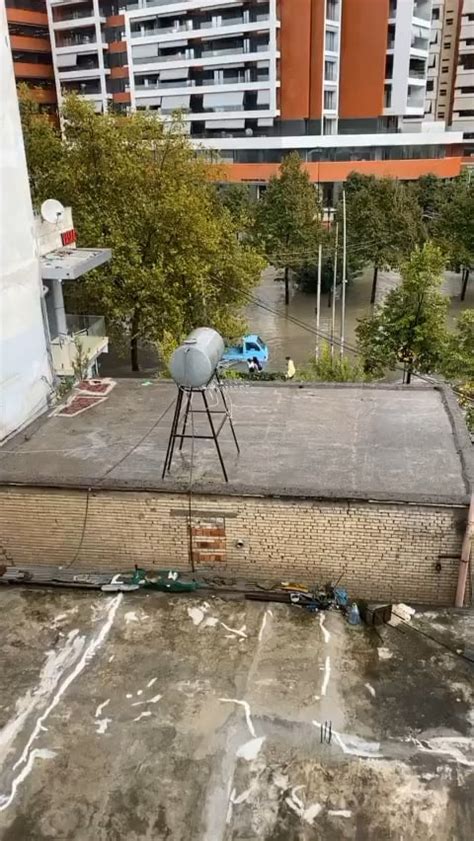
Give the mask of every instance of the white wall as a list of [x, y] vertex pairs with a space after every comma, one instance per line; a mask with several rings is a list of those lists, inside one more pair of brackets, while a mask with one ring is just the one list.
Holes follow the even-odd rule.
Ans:
[[33, 215], [8, 33], [4, 0], [0, 0], [0, 215], [0, 442], [47, 408], [47, 398], [51, 391], [52, 376], [49, 361], [41, 308], [41, 292], [40, 267], [35, 244]]

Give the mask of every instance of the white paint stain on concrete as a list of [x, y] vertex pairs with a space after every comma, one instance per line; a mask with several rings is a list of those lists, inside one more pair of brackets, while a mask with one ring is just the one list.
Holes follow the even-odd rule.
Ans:
[[[360, 758], [376, 759], [384, 757], [381, 751], [379, 742], [370, 742], [362, 739], [354, 735], [341, 733], [333, 729], [331, 734], [342, 750], [344, 754], [356, 756]], [[313, 719], [313, 725], [319, 729], [321, 728], [321, 723]]]
[[131, 699], [133, 697], [132, 693], [127, 693], [126, 696], [127, 699]]
[[114, 654], [110, 656], [108, 662], [110, 663], [114, 660], [115, 656]]
[[318, 817], [322, 810], [322, 806], [318, 803], [314, 803], [304, 810], [302, 817], [305, 822], [312, 826], [316, 817]]
[[325, 657], [324, 674], [321, 690], [321, 696], [325, 696], [326, 694], [330, 678], [331, 670], [331, 666], [330, 659], [329, 655]]
[[132, 720], [135, 722], [137, 722], [144, 718], [147, 718], [151, 716], [153, 714], [149, 711], [142, 711], [137, 717]]
[[56, 756], [56, 752], [46, 749], [34, 749], [29, 754], [26, 763], [21, 771], [13, 781], [10, 796], [4, 795], [0, 795], [0, 811], [4, 810], [10, 805], [14, 798], [18, 787], [24, 781], [31, 771], [36, 759], [51, 759]]
[[258, 636], [259, 643], [262, 640], [267, 621], [267, 618], [272, 615], [270, 610], [268, 608], [264, 613]]
[[235, 629], [228, 626], [225, 623], [221, 622], [220, 624], [228, 631], [233, 635], [239, 636], [239, 637], [243, 638], [247, 638], [247, 634], [245, 633], [246, 629], [246, 625], [244, 625], [239, 629]]
[[104, 734], [107, 730], [109, 724], [112, 723], [112, 719], [108, 718], [103, 718], [105, 719], [100, 719], [96, 721], [97, 728], [96, 732], [99, 734]]
[[251, 761], [255, 759], [258, 755], [265, 740], [265, 737], [257, 737], [245, 743], [238, 748], [236, 752], [237, 757], [245, 759], [247, 761]]
[[219, 622], [218, 618], [210, 616], [211, 617], [206, 617], [206, 618], [203, 623], [202, 627], [215, 627]]
[[143, 693], [143, 689], [142, 691], [141, 689], [137, 691], [136, 694], [137, 696], [141, 696]]
[[251, 713], [249, 704], [244, 700], [233, 699], [225, 698], [220, 698], [219, 700], [224, 703], [232, 703], [240, 705], [244, 707], [246, 720], [247, 724], [250, 734], [253, 738], [256, 738], [256, 734], [251, 717]]
[[330, 640], [331, 636], [331, 635], [328, 630], [324, 627], [326, 617], [324, 613], [320, 613], [319, 620], [321, 630], [323, 634], [325, 644], [328, 644]]
[[95, 713], [95, 718], [101, 717], [100, 716], [103, 710], [110, 702], [110, 698], [109, 698], [98, 706]]
[[285, 799], [286, 803], [292, 811], [296, 813], [303, 821], [312, 826], [316, 818], [322, 810], [321, 804], [317, 803], [312, 804], [308, 807], [305, 807], [305, 805], [301, 798], [299, 798], [295, 792], [306, 787], [301, 785], [292, 789], [290, 793]]
[[377, 696], [376, 695], [376, 692], [373, 686], [369, 683], [365, 683], [364, 685], [365, 687], [371, 695], [373, 697]]
[[147, 688], [151, 688], [155, 683], [157, 681], [157, 677], [153, 677], [147, 684]]
[[126, 624], [134, 623], [138, 623], [140, 621], [139, 618], [138, 614], [134, 611], [130, 611], [126, 613], [124, 617]]
[[194, 625], [198, 627], [203, 620], [205, 613], [198, 607], [193, 607], [187, 609], [188, 616], [192, 619]]
[[350, 818], [352, 815], [352, 811], [350, 810], [346, 810], [342, 809], [340, 810], [328, 810], [328, 815], [334, 817]]
[[48, 652], [46, 663], [41, 672], [39, 683], [34, 693], [29, 693], [17, 703], [17, 716], [4, 727], [0, 734], [0, 765], [10, 752], [14, 740], [24, 727], [28, 717], [40, 703], [52, 697], [46, 708], [36, 720], [22, 753], [13, 766], [13, 770], [20, 769], [12, 781], [10, 795], [0, 795], [0, 811], [8, 808], [14, 799], [18, 786], [29, 774], [36, 758], [49, 758], [45, 753], [32, 748], [32, 744], [41, 732], [45, 721], [58, 704], [69, 687], [95, 655], [105, 640], [110, 631], [123, 596], [119, 594], [106, 602], [106, 618], [99, 632], [86, 645], [86, 638], [76, 630], [70, 632], [63, 647], [58, 652]]
[[392, 658], [393, 654], [388, 647], [379, 647], [378, 649], [378, 653], [379, 659], [384, 660], [388, 660]]
[[134, 707], [142, 705], [154, 704], [158, 702], [162, 697], [162, 696], [163, 695], [159, 694], [150, 699], [146, 699], [139, 701], [135, 702], [130, 706]]

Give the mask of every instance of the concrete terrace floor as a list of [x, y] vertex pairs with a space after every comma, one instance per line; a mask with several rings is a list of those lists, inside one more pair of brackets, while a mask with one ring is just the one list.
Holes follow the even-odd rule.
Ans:
[[[366, 628], [351, 629], [336, 612], [317, 617], [285, 605], [147, 594], [107, 595], [7, 588], [0, 591], [0, 631], [3, 645], [0, 692], [0, 841], [318, 841], [470, 841], [474, 836], [473, 800], [474, 766], [472, 664], [409, 628], [383, 628], [380, 636]], [[474, 630], [472, 614], [443, 611], [419, 616], [416, 624], [462, 650]], [[333, 721], [332, 744], [321, 744], [319, 722]]]
[[[195, 441], [193, 476], [195, 490], [220, 492], [392, 499], [422, 502], [467, 503], [473, 451], [453, 396], [430, 387], [344, 386], [281, 384], [247, 384], [234, 381], [226, 390], [242, 452], [237, 456], [228, 425], [219, 436], [230, 480], [225, 486], [213, 442]], [[189, 487], [191, 443], [186, 441], [182, 454], [176, 452], [171, 473], [163, 484], [161, 476], [177, 390], [171, 382], [156, 382], [146, 387], [138, 381], [120, 381], [107, 400], [75, 418], [53, 417], [40, 422], [5, 445], [0, 452], [0, 484], [14, 483], [175, 490]], [[195, 432], [209, 432], [202, 415], [196, 415]], [[196, 408], [202, 408], [200, 395], [194, 396]], [[210, 396], [211, 404], [218, 399], [215, 393]]]

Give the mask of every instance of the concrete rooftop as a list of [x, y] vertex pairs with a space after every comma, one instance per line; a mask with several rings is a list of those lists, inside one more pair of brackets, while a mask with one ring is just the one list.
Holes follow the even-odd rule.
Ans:
[[[359, 498], [456, 503], [467, 503], [470, 478], [471, 445], [456, 403], [448, 391], [426, 387], [272, 384], [248, 384], [236, 381], [226, 388], [241, 449], [237, 457], [229, 426], [223, 427], [220, 440], [229, 476], [229, 485], [224, 483], [213, 442], [196, 441], [194, 447], [193, 488], [201, 491], [290, 496]], [[51, 417], [16, 437], [0, 451], [0, 483], [35, 484], [140, 489], [184, 490], [189, 487], [191, 442], [187, 440], [181, 455], [176, 451], [170, 476], [162, 483], [161, 476], [177, 390], [173, 383], [156, 381], [148, 385], [136, 380], [120, 380], [107, 400], [75, 418]], [[205, 432], [203, 415], [195, 417], [195, 433]], [[195, 395], [195, 408], [201, 408], [200, 395]]]
[[[447, 611], [418, 614], [407, 628], [352, 629], [338, 612], [313, 616], [293, 606], [250, 602], [150, 594], [106, 595], [4, 588], [0, 590], [0, 635], [3, 643], [0, 681], [0, 840], [5, 841], [442, 841], [470, 841], [474, 836], [472, 798], [474, 767], [472, 664], [462, 656], [468, 638], [472, 639], [472, 613]], [[320, 722], [332, 721], [332, 743], [321, 743]], [[416, 627], [445, 643], [451, 650], [418, 633]]]

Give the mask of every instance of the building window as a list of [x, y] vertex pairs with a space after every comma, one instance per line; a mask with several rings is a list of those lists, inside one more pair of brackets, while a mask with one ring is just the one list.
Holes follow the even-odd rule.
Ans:
[[337, 132], [337, 119], [324, 117], [323, 120], [323, 135], [335, 135]]
[[449, 67], [442, 67], [442, 71], [440, 71], [444, 74], [447, 74], [449, 71]]
[[440, 19], [440, 11], [439, 7], [437, 8], [433, 8], [432, 11], [432, 20], [435, 21]]
[[336, 106], [336, 95], [335, 91], [331, 90], [324, 90], [324, 106], [325, 110], [335, 110]]
[[324, 75], [325, 81], [335, 82], [337, 81], [336, 68], [336, 64], [334, 61], [330, 61], [326, 60], [325, 63]]
[[329, 51], [333, 52], [337, 51], [337, 40], [336, 33], [330, 30], [327, 30], [325, 36], [325, 49]]
[[451, 42], [444, 41], [443, 48], [448, 50], [449, 49], [451, 48]]
[[446, 21], [446, 25], [450, 26], [451, 25], [452, 25], [454, 21], [453, 18], [447, 18]]
[[431, 78], [430, 80], [427, 80], [426, 88], [427, 92], [432, 92], [434, 89], [434, 82]]

